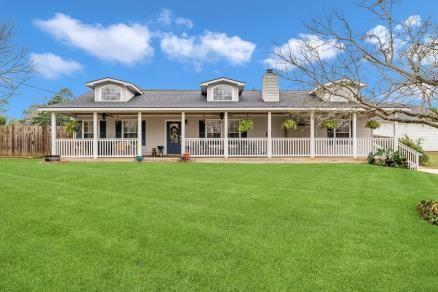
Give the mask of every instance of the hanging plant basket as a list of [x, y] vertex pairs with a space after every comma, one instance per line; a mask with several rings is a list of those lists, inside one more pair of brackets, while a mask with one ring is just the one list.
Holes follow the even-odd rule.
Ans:
[[335, 119], [327, 119], [322, 122], [322, 127], [326, 128], [330, 130], [332, 130], [338, 128], [339, 124], [338, 126], [338, 121]]
[[365, 127], [370, 129], [373, 130], [378, 129], [381, 125], [378, 121], [372, 120], [368, 120], [365, 126]]
[[297, 129], [298, 123], [294, 120], [289, 118], [285, 120], [281, 123], [281, 127], [284, 129], [288, 130], [293, 129]]
[[247, 131], [252, 129], [254, 125], [254, 124], [253, 120], [249, 119], [244, 119], [239, 121], [238, 131], [241, 133], [243, 132], [247, 132]]

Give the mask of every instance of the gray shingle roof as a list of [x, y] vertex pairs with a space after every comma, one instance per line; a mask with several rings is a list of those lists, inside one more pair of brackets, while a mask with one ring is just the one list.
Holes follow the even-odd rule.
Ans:
[[65, 103], [48, 106], [46, 107], [63, 108], [225, 108], [286, 108], [347, 108], [356, 107], [352, 102], [327, 102], [310, 94], [306, 91], [280, 91], [280, 98], [279, 102], [263, 102], [262, 97], [261, 90], [244, 90], [241, 95], [239, 102], [207, 102], [205, 96], [201, 94], [201, 90], [145, 90], [142, 95], [137, 95], [127, 102], [98, 102], [94, 101], [94, 95], [93, 91], [88, 92], [70, 101]]

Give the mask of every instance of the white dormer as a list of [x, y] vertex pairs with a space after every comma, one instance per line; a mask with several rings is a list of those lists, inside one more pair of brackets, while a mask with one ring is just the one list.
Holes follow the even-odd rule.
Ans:
[[366, 87], [366, 84], [346, 78], [345, 78], [334, 81], [326, 83], [314, 89], [309, 92], [310, 94], [314, 94], [320, 98], [326, 101], [333, 102], [347, 102], [349, 101], [348, 97], [351, 96], [351, 99], [354, 99], [354, 95], [358, 95], [361, 88]]
[[207, 96], [207, 102], [226, 102], [232, 101], [237, 102], [239, 101], [239, 97], [243, 90], [246, 84], [242, 82], [227, 78], [221, 77], [223, 78], [219, 78], [201, 83], [201, 88], [202, 94]]
[[131, 83], [111, 78], [104, 78], [89, 82], [85, 85], [94, 90], [95, 96], [95, 101], [102, 102], [125, 102], [130, 100], [134, 96], [143, 93], [137, 86]]

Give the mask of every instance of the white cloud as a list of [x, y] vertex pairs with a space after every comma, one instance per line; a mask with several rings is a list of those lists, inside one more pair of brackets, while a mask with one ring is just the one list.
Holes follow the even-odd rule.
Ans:
[[420, 15], [419, 15], [415, 14], [417, 15], [412, 15], [407, 17], [402, 23], [397, 25], [395, 28], [397, 30], [402, 30], [403, 26], [402, 25], [403, 23], [404, 26], [409, 27], [413, 27], [420, 26], [422, 23]]
[[167, 26], [172, 24], [173, 12], [169, 9], [162, 9], [160, 14], [158, 18], [158, 22], [164, 25], [168, 25]]
[[64, 42], [69, 45], [79, 48], [94, 56], [106, 61], [118, 62], [129, 65], [153, 56], [153, 49], [150, 43], [151, 34], [147, 26], [135, 23], [129, 24], [120, 23], [111, 25], [106, 27], [99, 24], [85, 24], [80, 21], [62, 13], [57, 13], [53, 18], [46, 20], [37, 20], [34, 22], [36, 26], [55, 37], [57, 39]]
[[32, 53], [30, 56], [32, 61], [35, 65], [36, 71], [44, 77], [48, 79], [54, 80], [63, 75], [70, 75], [74, 73], [82, 70], [82, 65], [76, 61], [70, 60], [66, 60], [59, 56], [51, 53], [44, 53], [40, 54]]
[[[378, 25], [368, 31], [367, 33], [367, 37], [366, 41], [372, 44], [376, 45], [380, 51], [385, 51], [388, 55], [390, 51], [391, 37], [388, 28], [382, 25]], [[393, 44], [394, 51], [396, 51], [400, 49], [405, 43], [404, 41], [398, 38], [394, 35], [393, 34], [392, 46]]]
[[166, 55], [170, 58], [184, 63], [188, 63], [193, 65], [199, 69], [203, 63], [209, 63], [221, 60], [225, 60], [234, 65], [240, 65], [250, 61], [256, 46], [255, 44], [241, 39], [240, 37], [236, 36], [229, 37], [225, 33], [211, 32], [207, 31], [199, 36], [189, 36], [185, 34], [178, 36], [172, 33], [163, 34], [161, 41], [161, 48]]
[[194, 28], [193, 27], [193, 22], [189, 19], [181, 17], [177, 17], [175, 20], [175, 23], [178, 25], [184, 26], [188, 29]]
[[287, 59], [292, 58], [298, 62], [310, 62], [319, 60], [328, 60], [337, 56], [342, 50], [343, 44], [335, 40], [322, 40], [319, 36], [310, 34], [299, 34], [299, 38], [292, 38], [288, 40], [288, 42], [280, 46], [274, 47], [273, 52], [270, 57], [266, 58], [263, 62], [268, 66], [274, 69], [285, 71], [293, 69], [291, 64], [281, 59], [278, 55], [287, 57]]
[[173, 11], [169, 9], [165, 8], [163, 8], [160, 13], [157, 20], [160, 24], [165, 26], [169, 26], [173, 24], [180, 26], [182, 26], [188, 29], [189, 29], [193, 28], [194, 24], [193, 23], [190, 19], [178, 16], [177, 17], [175, 16]]

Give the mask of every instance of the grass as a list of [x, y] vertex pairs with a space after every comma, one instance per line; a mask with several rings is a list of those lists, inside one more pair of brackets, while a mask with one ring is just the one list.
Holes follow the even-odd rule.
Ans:
[[356, 290], [429, 291], [436, 290], [438, 281], [438, 228], [421, 220], [414, 211], [418, 200], [437, 196], [438, 176], [400, 169], [383, 168], [364, 164], [270, 164], [98, 163], [44, 164], [34, 160], [0, 160], [0, 291], [32, 290], [228, 290]]
[[427, 154], [430, 158], [429, 164], [425, 167], [433, 168], [437, 168], [438, 170], [438, 152], [427, 152]]

